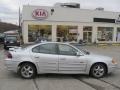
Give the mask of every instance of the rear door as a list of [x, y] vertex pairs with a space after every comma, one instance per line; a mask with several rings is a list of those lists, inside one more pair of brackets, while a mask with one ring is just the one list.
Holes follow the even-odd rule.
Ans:
[[45, 44], [42, 44], [32, 49], [33, 55], [32, 55], [34, 60], [36, 60], [38, 62], [39, 70], [41, 73], [57, 73], [58, 71], [58, 56], [57, 52], [56, 45], [55, 43], [49, 43]]

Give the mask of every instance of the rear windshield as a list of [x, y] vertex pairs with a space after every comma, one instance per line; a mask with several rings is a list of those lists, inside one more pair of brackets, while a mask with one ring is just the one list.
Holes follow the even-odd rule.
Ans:
[[3, 38], [4, 36], [5, 35], [0, 33], [0, 38]]
[[33, 43], [34, 44], [27, 44], [22, 46], [21, 45], [22, 49], [26, 49], [34, 45], [37, 45]]
[[17, 37], [13, 36], [7, 36], [6, 39], [8, 41], [14, 40], [15, 42], [17, 39]]

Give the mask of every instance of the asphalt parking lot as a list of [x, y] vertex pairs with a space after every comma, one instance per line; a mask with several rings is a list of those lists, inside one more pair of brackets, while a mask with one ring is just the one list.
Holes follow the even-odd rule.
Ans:
[[109, 46], [105, 47], [89, 46], [83, 46], [83, 48], [88, 49], [86, 50], [93, 52], [91, 53], [95, 53], [105, 55], [116, 58], [118, 62], [118, 66], [116, 71], [115, 72], [108, 75], [103, 78], [99, 79], [95, 79], [90, 77], [87, 75], [64, 75], [48, 74], [38, 75], [37, 78], [29, 80], [23, 79], [18, 76], [18, 75], [7, 70], [6, 66], [4, 64], [4, 55], [5, 51], [4, 51], [2, 46], [0, 46], [0, 90], [120, 90], [120, 46]]

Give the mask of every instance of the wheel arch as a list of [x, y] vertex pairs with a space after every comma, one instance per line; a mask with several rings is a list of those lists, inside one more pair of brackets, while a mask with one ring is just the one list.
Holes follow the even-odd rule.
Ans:
[[106, 63], [102, 62], [95, 62], [97, 63], [93, 63], [90, 68], [89, 73], [90, 75], [92, 67], [97, 64], [103, 64], [106, 68], [106, 75], [108, 72], [108, 67]]
[[36, 70], [36, 73], [38, 73], [38, 70], [36, 66], [33, 62], [27, 61], [25, 61], [18, 64], [18, 72], [19, 70], [21, 65], [25, 64], [26, 63], [30, 64], [34, 66]]

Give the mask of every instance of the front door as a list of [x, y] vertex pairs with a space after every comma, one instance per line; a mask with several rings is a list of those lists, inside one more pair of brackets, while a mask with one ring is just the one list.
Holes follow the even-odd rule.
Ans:
[[33, 47], [32, 53], [33, 51], [32, 55], [33, 59], [37, 62], [38, 62], [39, 70], [40, 73], [57, 73], [58, 71], [58, 56], [57, 52], [56, 45], [55, 43], [49, 43], [45, 44], [42, 44], [34, 48]]
[[86, 32], [83, 32], [83, 40], [87, 42], [85, 43], [91, 43], [92, 41], [92, 32], [88, 31], [84, 31]]
[[87, 64], [87, 62], [84, 58], [84, 54], [83, 56], [76, 56], [76, 54], [78, 51], [78, 50], [69, 45], [61, 44], [59, 46], [58, 44], [59, 54], [59, 73], [80, 73], [85, 72]]

